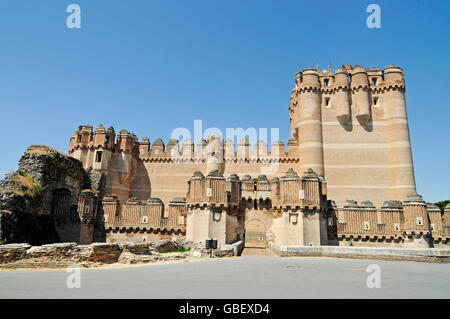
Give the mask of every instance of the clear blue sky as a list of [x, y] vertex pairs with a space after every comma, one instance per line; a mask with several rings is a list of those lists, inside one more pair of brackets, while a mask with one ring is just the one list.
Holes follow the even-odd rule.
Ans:
[[[202, 119], [204, 127], [280, 128], [280, 139], [286, 143], [289, 137], [288, 103], [296, 71], [318, 63], [323, 70], [330, 60], [333, 70], [343, 64], [383, 67], [392, 64], [402, 66], [406, 74], [407, 103], [418, 192], [428, 201], [450, 199], [449, 52], [450, 1], [273, 1], [165, 0], [158, 1], [52, 0], [0, 0], [0, 176], [17, 169], [18, 160], [28, 145], [34, 143], [51, 145], [67, 153], [69, 139], [79, 124], [114, 126], [117, 131], [123, 128], [133, 131], [138, 137], [148, 136], [152, 142], [159, 137], [167, 142], [173, 129], [180, 126], [193, 129], [193, 120]], [[66, 7], [72, 3], [80, 4], [82, 12], [81, 30], [66, 28]], [[366, 24], [366, 8], [371, 2], [381, 6], [381, 29], [367, 29]]]

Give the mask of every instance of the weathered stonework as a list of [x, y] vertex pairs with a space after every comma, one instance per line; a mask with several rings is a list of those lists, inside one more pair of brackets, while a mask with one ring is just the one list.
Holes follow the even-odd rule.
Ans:
[[[36, 245], [48, 243], [73, 241], [86, 243], [84, 232], [94, 232], [97, 207], [90, 207], [94, 215], [88, 223], [82, 221], [83, 213], [77, 212], [83, 203], [78, 203], [84, 190], [90, 188], [92, 184], [98, 188], [101, 172], [87, 172], [83, 167], [81, 162], [50, 147], [42, 145], [31, 145], [19, 161], [19, 171], [8, 174], [0, 182], [0, 242], [26, 242]], [[93, 235], [87, 235], [89, 244], [93, 241]], [[91, 183], [90, 177], [95, 177]]]
[[[0, 268], [57, 268], [77, 265], [83, 267], [92, 267], [111, 264], [140, 264], [171, 261], [184, 259], [209, 258], [209, 252], [195, 243], [187, 242], [159, 241], [157, 242], [134, 242], [112, 243], [95, 243], [88, 245], [79, 245], [76, 243], [68, 243], [50, 244], [39, 246], [32, 246], [28, 244], [12, 244], [0, 245]], [[217, 257], [222, 257], [233, 256], [240, 252], [234, 245], [221, 250], [214, 250], [213, 255]], [[181, 245], [185, 248], [189, 248], [188, 252], [169, 252], [176, 249]], [[158, 251], [168, 251], [168, 253], [159, 253]]]

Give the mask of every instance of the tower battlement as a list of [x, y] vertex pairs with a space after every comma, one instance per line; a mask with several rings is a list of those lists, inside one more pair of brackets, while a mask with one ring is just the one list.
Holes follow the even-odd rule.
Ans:
[[[112, 126], [106, 131], [101, 123], [93, 133], [92, 125], [81, 125], [71, 138], [69, 148], [69, 155], [83, 161], [86, 168], [96, 168], [95, 163], [101, 161], [104, 151], [111, 152], [127, 153], [144, 162], [167, 162], [178, 163], [189, 162], [206, 163], [212, 152], [221, 154], [220, 158], [225, 162], [250, 163], [264, 162], [269, 163], [281, 161], [295, 163], [298, 159], [298, 154], [295, 143], [288, 143], [287, 151], [284, 143], [280, 141], [274, 141], [271, 145], [271, 150], [265, 140], [257, 140], [256, 144], [252, 146], [247, 138], [243, 138], [236, 145], [230, 138], [225, 141], [221, 138], [217, 145], [212, 145], [218, 138], [211, 136], [207, 140], [203, 139], [196, 145], [189, 139], [184, 140], [182, 144], [176, 139], [170, 139], [166, 145], [161, 138], [156, 139], [152, 144], [146, 136], [139, 141], [135, 134], [123, 129], [116, 136]], [[102, 156], [96, 156], [96, 152], [102, 152]]]
[[369, 243], [380, 246], [388, 243], [395, 246], [402, 247], [418, 247], [427, 248], [431, 245], [438, 245], [442, 243], [448, 243], [450, 239], [450, 234], [448, 222], [441, 215], [439, 208], [432, 204], [425, 202], [419, 194], [411, 193], [403, 202], [396, 200], [391, 200], [385, 201], [381, 207], [377, 208], [369, 201], [364, 201], [359, 204], [353, 200], [347, 200], [343, 207], [337, 208], [333, 205], [330, 206], [332, 212], [331, 216], [335, 218], [339, 240], [346, 246], [350, 243], [363, 246]]
[[353, 66], [347, 65], [343, 65], [334, 72], [327, 70], [318, 71], [310, 67], [296, 73], [296, 77], [294, 90], [300, 92], [306, 90], [318, 89], [325, 91], [332, 92], [341, 88], [351, 88], [353, 91], [361, 88], [370, 88], [371, 90], [385, 88], [405, 88], [405, 82], [403, 68], [393, 65], [388, 66], [383, 69], [373, 67], [367, 68], [357, 65]]

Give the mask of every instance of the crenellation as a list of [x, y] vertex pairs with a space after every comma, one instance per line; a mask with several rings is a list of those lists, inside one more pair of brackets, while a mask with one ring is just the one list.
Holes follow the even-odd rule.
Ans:
[[349, 245], [349, 241], [358, 245], [371, 245], [375, 246], [386, 245], [394, 245], [394, 247], [429, 247], [432, 243], [447, 244], [449, 239], [445, 235], [445, 229], [440, 211], [436, 206], [426, 204], [420, 195], [412, 192], [403, 203], [399, 201], [393, 200], [386, 201], [379, 210], [370, 201], [364, 201], [359, 206], [355, 200], [347, 200], [342, 208], [331, 208], [332, 204], [329, 201], [328, 208], [337, 212], [337, 234], [340, 245]]
[[178, 157], [181, 155], [180, 152], [179, 141], [176, 139], [170, 139], [168, 143], [167, 142], [167, 146], [165, 154], [166, 157], [169, 157], [173, 159]]
[[134, 238], [140, 241], [154, 240], [168, 238], [172, 235], [177, 236], [184, 236], [185, 228], [186, 203], [184, 199], [180, 198], [174, 198], [170, 203], [168, 209], [165, 209], [164, 204], [159, 198], [150, 198], [145, 201], [139, 200], [136, 198], [130, 198], [121, 206], [117, 199], [109, 200], [105, 212], [105, 217], [107, 216], [109, 212], [116, 211], [118, 216], [105, 218], [106, 240], [110, 242], [120, 241], [124, 237], [129, 239]]
[[141, 141], [139, 143], [139, 154], [140, 158], [144, 159], [149, 157], [150, 149], [150, 142], [149, 138], [145, 137], [143, 137]]
[[191, 139], [187, 139], [182, 142], [182, 156], [185, 160], [186, 161], [190, 161], [193, 159], [194, 155], [194, 144], [192, 140]]

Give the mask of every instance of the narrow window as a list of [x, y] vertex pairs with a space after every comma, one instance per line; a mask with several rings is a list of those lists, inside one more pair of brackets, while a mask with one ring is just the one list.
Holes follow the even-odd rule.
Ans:
[[329, 107], [330, 103], [329, 105], [330, 99], [331, 98], [327, 97], [325, 99], [325, 106], [328, 107]]
[[98, 162], [96, 163], [101, 162], [102, 156], [102, 151], [98, 151], [96, 154], [96, 162]]
[[324, 86], [327, 87], [329, 83], [329, 79], [324, 79]]
[[377, 84], [377, 78], [372, 78], [372, 86], [376, 86]]
[[348, 82], [351, 83], [351, 82], [352, 77], [350, 73], [348, 76]]
[[374, 106], [378, 106], [378, 97], [374, 97], [373, 100], [373, 104]]
[[77, 143], [80, 143], [81, 141], [81, 135], [77, 135]]

